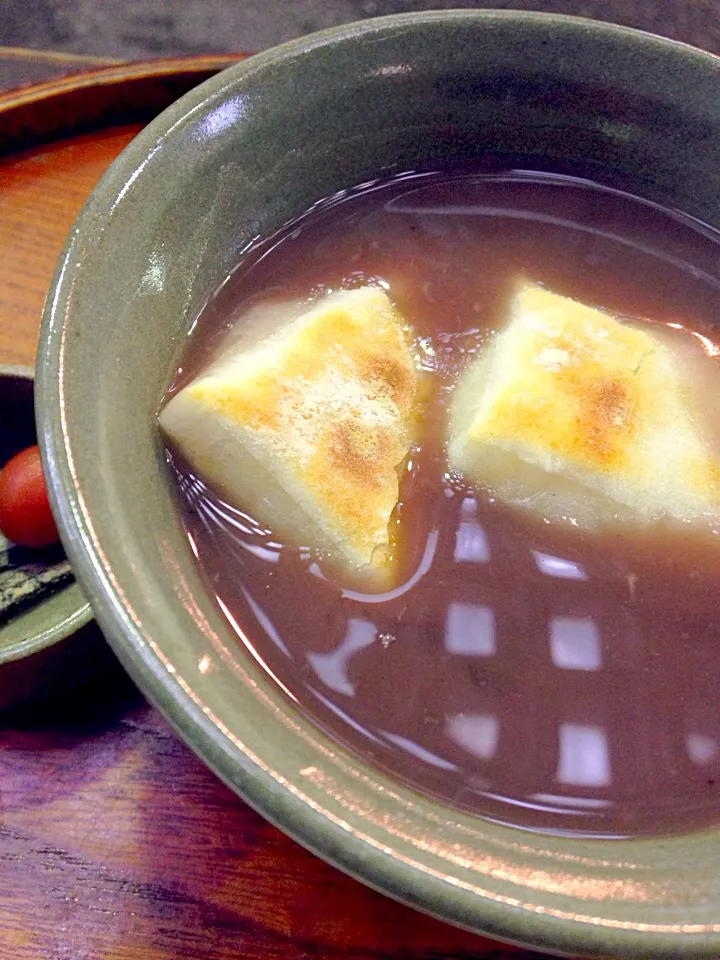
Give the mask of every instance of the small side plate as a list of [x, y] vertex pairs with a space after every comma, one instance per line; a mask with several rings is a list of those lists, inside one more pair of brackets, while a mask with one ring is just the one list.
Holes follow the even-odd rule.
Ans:
[[[14, 706], [26, 698], [50, 693], [67, 676], [65, 668], [74, 669], [71, 663], [89, 639], [86, 634], [98, 631], [83, 631], [82, 637], [74, 636], [91, 622], [92, 614], [60, 546], [39, 550], [29, 550], [9, 544], [0, 533], [0, 709]], [[36, 442], [33, 370], [25, 367], [0, 365], [0, 468], [17, 452]], [[84, 673], [85, 657], [72, 672]]]

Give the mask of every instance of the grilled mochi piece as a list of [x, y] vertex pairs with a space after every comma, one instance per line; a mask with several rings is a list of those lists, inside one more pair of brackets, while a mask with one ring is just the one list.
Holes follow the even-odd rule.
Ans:
[[650, 521], [663, 516], [687, 521], [720, 514], [720, 471], [716, 455], [707, 443], [693, 401], [687, 362], [655, 336], [618, 321], [608, 314], [527, 283], [512, 298], [510, 324], [463, 373], [453, 396], [448, 450], [450, 466], [473, 483], [489, 489], [500, 500], [551, 519], [565, 519], [588, 528], [616, 520]]
[[[209, 368], [171, 399], [160, 415], [161, 428], [199, 475], [226, 499], [287, 542], [320, 550], [330, 565], [381, 584], [392, 574], [388, 524], [398, 500], [399, 472], [411, 443], [411, 422], [416, 386], [416, 373], [405, 323], [383, 290], [372, 286], [334, 293], [299, 311], [283, 305], [266, 310], [265, 335], [259, 338], [257, 321], [251, 325], [247, 340], [236, 339]], [[274, 311], [281, 325], [266, 329]]]

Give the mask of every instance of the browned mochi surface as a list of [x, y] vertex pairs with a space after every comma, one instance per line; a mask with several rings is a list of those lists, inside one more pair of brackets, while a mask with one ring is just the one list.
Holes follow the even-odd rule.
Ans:
[[664, 342], [643, 331], [620, 322], [606, 313], [527, 283], [514, 296], [509, 324], [487, 351], [464, 372], [453, 403], [449, 456], [452, 467], [477, 483], [491, 488], [502, 500], [553, 517], [561, 516], [586, 526], [629, 516], [646, 521], [663, 515], [685, 520], [720, 516], [720, 465], [705, 436], [693, 403], [688, 372]]
[[[266, 307], [265, 336], [237, 340], [204, 372], [172, 398], [159, 417], [161, 426], [201, 477], [216, 488], [234, 505], [290, 542], [320, 550], [331, 563], [382, 582], [390, 576], [392, 565], [388, 524], [398, 499], [398, 471], [408, 453], [417, 377], [404, 321], [382, 289], [369, 286], [335, 293], [296, 311], [288, 322], [287, 309]], [[272, 328], [273, 313], [285, 320]]]

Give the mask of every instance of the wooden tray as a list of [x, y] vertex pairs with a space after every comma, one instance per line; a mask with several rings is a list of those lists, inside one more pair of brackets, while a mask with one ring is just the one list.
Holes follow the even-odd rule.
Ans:
[[[0, 743], [0, 955], [15, 960], [171, 960], [223, 960], [227, 958], [349, 960], [396, 957], [405, 960], [506, 960], [541, 956], [495, 944], [414, 913], [337, 872], [276, 830], [233, 795], [185, 748], [114, 663], [97, 679], [40, 707], [3, 719]], [[145, 64], [113, 65], [0, 94], [0, 331], [0, 362], [33, 363], [41, 308], [54, 263], [77, 210], [106, 167], [148, 119], [195, 84], [237, 58], [202, 57]]]

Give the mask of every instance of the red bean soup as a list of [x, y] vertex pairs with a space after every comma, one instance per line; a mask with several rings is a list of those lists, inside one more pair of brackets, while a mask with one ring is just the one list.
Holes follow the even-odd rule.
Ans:
[[532, 172], [480, 174], [465, 171], [409, 174], [358, 186], [322, 201], [274, 235], [254, 243], [197, 318], [171, 394], [197, 375], [250, 306], [380, 283], [413, 330], [415, 352], [430, 390], [421, 433], [402, 468], [399, 503], [392, 518], [399, 532], [397, 576], [385, 593], [368, 593], [331, 572], [306, 545], [283, 542], [276, 532], [228, 504], [170, 448], [167, 455], [187, 536], [201, 573], [245, 656], [247, 646], [296, 706], [338, 742], [417, 790], [464, 811], [529, 829], [603, 836], [632, 836], [685, 831], [720, 822], [720, 530], [657, 523], [590, 531], [511, 509], [449, 471], [446, 450], [450, 398], [461, 369], [508, 323], [508, 306], [519, 277], [611, 312], [615, 317], [657, 332], [696, 364], [699, 390], [710, 424], [720, 424], [720, 330], [720, 234], [681, 213], [582, 180]]

